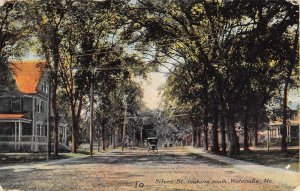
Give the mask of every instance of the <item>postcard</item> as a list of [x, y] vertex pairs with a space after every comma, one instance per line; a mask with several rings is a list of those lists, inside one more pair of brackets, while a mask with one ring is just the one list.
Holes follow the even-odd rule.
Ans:
[[78, 190], [123, 191], [213, 191], [217, 190], [232, 191], [288, 191], [300, 191], [299, 156], [300, 119], [299, 114], [300, 109], [299, 20], [299, 0], [60, 0], [0, 0], [0, 191], [74, 191]]

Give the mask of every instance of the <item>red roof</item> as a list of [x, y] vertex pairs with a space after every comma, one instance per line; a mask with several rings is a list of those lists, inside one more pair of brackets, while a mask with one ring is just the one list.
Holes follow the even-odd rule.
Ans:
[[0, 119], [19, 119], [24, 117], [26, 115], [24, 114], [0, 114]]
[[34, 60], [36, 61], [23, 61], [13, 62], [12, 65], [13, 75], [16, 81], [17, 86], [19, 91], [23, 93], [37, 93], [36, 88], [39, 80], [42, 75], [46, 65], [44, 61], [40, 61]]

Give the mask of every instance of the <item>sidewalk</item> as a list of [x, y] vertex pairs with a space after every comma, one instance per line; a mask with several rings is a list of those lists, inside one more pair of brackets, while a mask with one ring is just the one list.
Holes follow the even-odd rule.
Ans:
[[285, 184], [290, 185], [296, 188], [300, 185], [300, 173], [284, 169], [283, 169], [272, 167], [265, 166], [249, 162], [239, 160], [227, 157], [205, 152], [200, 148], [198, 148], [188, 147], [188, 151], [201, 155], [201, 156], [224, 162], [241, 171], [261, 177], [263, 179], [268, 178], [281, 184]]
[[80, 156], [78, 157], [62, 159], [52, 160], [48, 161], [38, 162], [25, 163], [19, 164], [12, 164], [5, 166], [0, 166], [0, 170], [6, 170], [23, 171], [30, 171], [34, 169], [39, 168], [43, 166], [54, 165], [58, 164], [62, 164], [67, 163], [71, 161], [81, 160], [82, 159], [90, 157], [88, 156]]

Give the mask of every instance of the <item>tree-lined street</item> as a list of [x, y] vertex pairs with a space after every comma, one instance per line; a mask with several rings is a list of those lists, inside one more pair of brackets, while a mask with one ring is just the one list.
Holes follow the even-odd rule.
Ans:
[[[299, 185], [299, 139], [300, 135], [299, 68], [299, 6], [296, 0], [105, 0], [10, 0], [0, 1], [0, 186], [4, 189], [38, 190], [290, 190]], [[153, 73], [164, 74], [162, 79], [161, 86], [145, 96], [146, 92], [142, 84], [149, 82], [148, 90], [154, 89], [149, 78]], [[157, 99], [160, 103], [153, 107], [145, 104]], [[159, 90], [159, 95], [151, 94]], [[48, 162], [35, 163], [44, 160]], [[24, 163], [30, 161], [34, 164]]]

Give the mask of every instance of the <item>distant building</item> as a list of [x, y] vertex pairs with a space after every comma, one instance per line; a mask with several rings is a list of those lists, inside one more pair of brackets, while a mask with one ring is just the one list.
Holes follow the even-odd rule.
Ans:
[[[17, 151], [45, 151], [47, 147], [47, 128], [48, 96], [48, 75], [45, 69], [45, 63], [40, 61], [28, 61], [26, 62], [14, 62], [11, 70], [15, 83], [15, 87], [8, 91], [0, 90], [0, 152]], [[67, 140], [66, 138], [67, 132], [67, 124], [63, 117], [61, 117], [59, 125], [60, 139], [61, 142], [66, 144]]]
[[[299, 140], [300, 135], [299, 134], [299, 130], [300, 120], [299, 115], [297, 110], [291, 110], [289, 119], [287, 121], [287, 142], [292, 142], [296, 140]], [[269, 126], [269, 134], [270, 140], [271, 142], [275, 142], [282, 138], [281, 132], [283, 125], [282, 119], [278, 119], [274, 121], [272, 121], [270, 122], [268, 126]], [[265, 131], [259, 132], [261, 142], [263, 142], [267, 141], [268, 133], [268, 132], [266, 129]]]

